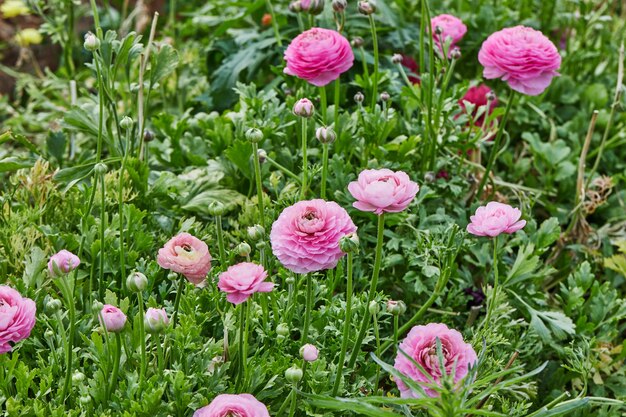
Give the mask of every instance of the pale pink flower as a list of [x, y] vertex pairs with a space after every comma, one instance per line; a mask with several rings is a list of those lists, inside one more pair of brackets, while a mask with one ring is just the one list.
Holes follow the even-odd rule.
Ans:
[[218, 288], [227, 294], [227, 300], [236, 305], [245, 301], [256, 292], [271, 292], [274, 287], [274, 283], [264, 281], [267, 277], [267, 273], [263, 266], [249, 262], [243, 262], [238, 264], [231, 266], [219, 275]]
[[544, 35], [540, 31], [524, 26], [509, 27], [490, 35], [482, 45], [478, 55], [479, 62], [484, 66], [483, 76], [488, 79], [500, 78], [507, 83], [514, 90], [529, 95], [537, 95], [542, 93], [551, 83], [552, 78], [559, 75], [557, 71], [561, 64], [561, 58], [555, 45]]
[[334, 268], [338, 262], [345, 254], [339, 247], [339, 242], [342, 237], [356, 231], [356, 227], [346, 211], [336, 203], [315, 199], [316, 200], [301, 201], [285, 209], [274, 223], [271, 230], [270, 239], [273, 253], [286, 268], [296, 273], [302, 274]]
[[401, 171], [394, 172], [388, 169], [381, 169], [379, 170], [365, 170], [360, 173], [357, 180], [352, 182], [348, 186], [348, 190], [357, 201], [353, 203], [354, 207], [362, 211], [366, 211], [373, 212], [379, 215], [386, 212], [391, 213], [404, 211], [410, 203], [415, 197], [419, 189], [418, 184], [410, 180], [407, 174]]
[[477, 236], [482, 236], [495, 237], [502, 233], [506, 233], [511, 234], [525, 227], [526, 221], [520, 219], [522, 213], [518, 208], [514, 208], [506, 204], [495, 202], [490, 202], [485, 206], [479, 207], [474, 215], [470, 217], [470, 222], [467, 227], [468, 232]]
[[[429, 384], [440, 385], [442, 376], [437, 350], [437, 339], [439, 339], [444, 362], [444, 368], [447, 375], [454, 373], [455, 384], [466, 376], [470, 367], [476, 363], [477, 359], [476, 353], [471, 345], [464, 342], [462, 335], [458, 331], [448, 328], [445, 324], [431, 323], [426, 325], [414, 326], [406, 337], [399, 345], [399, 350], [394, 363], [394, 368], [410, 379], [421, 385], [427, 395], [434, 397], [438, 395], [437, 391], [424, 385]], [[403, 398], [420, 398], [420, 393], [412, 390], [399, 378], [394, 378]], [[405, 354], [411, 358], [425, 370], [426, 376]]]
[[99, 320], [101, 325], [106, 328], [107, 332], [111, 333], [115, 333], [119, 332], [124, 328], [127, 318], [125, 314], [118, 308], [114, 306], [109, 304], [105, 304], [100, 312]]
[[304, 360], [308, 362], [313, 362], [317, 360], [318, 358], [319, 351], [318, 351], [317, 347], [311, 344], [306, 344], [301, 347], [300, 352], [301, 355]]
[[193, 414], [193, 417], [228, 417], [232, 416], [245, 417], [269, 417], [267, 407], [253, 396], [249, 394], [241, 394], [237, 395], [229, 394], [221, 394], [216, 397], [209, 405], [199, 409]]
[[350, 44], [346, 38], [334, 30], [319, 28], [312, 28], [302, 33], [295, 38], [286, 49], [284, 56], [286, 63], [284, 73], [301, 78], [316, 86], [324, 86], [338, 78], [343, 73], [350, 69], [353, 65], [354, 57]]
[[168, 269], [183, 275], [192, 283], [196, 285], [200, 285], [204, 283], [207, 274], [211, 267], [211, 257], [207, 244], [188, 233], [180, 233], [165, 244], [165, 246], [158, 251], [157, 262], [162, 268]]
[[48, 269], [51, 276], [56, 276], [55, 265], [57, 270], [66, 274], [70, 272], [79, 266], [80, 260], [77, 256], [70, 252], [66, 250], [61, 250], [50, 258], [48, 264]]
[[28, 338], [35, 324], [36, 306], [34, 301], [28, 298], [22, 297], [17, 291], [10, 287], [2, 285], [0, 288], [0, 354], [8, 352], [12, 350], [12, 344]]
[[[462, 20], [452, 15], [446, 14], [442, 14], [432, 18], [431, 21], [432, 35], [435, 43], [440, 51], [443, 53], [444, 49], [444, 45], [446, 45], [448, 57], [450, 57], [452, 51], [456, 46], [457, 43], [463, 38], [467, 31], [467, 27], [462, 21]], [[441, 34], [436, 34], [437, 27], [441, 29]], [[447, 45], [448, 41], [451, 44]]]
[[150, 307], [147, 310], [144, 316], [144, 323], [146, 330], [150, 333], [158, 333], [164, 330], [169, 324], [169, 319], [166, 312], [164, 308], [158, 309]]

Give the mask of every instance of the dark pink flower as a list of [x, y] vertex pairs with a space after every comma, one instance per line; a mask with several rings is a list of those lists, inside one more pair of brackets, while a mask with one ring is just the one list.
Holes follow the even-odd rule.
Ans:
[[287, 64], [283, 73], [301, 78], [316, 86], [324, 86], [335, 80], [343, 73], [350, 69], [353, 65], [354, 57], [350, 44], [347, 39], [334, 30], [319, 28], [313, 28], [298, 35], [290, 44], [285, 51], [284, 58]]
[[29, 337], [32, 329], [35, 324], [36, 306], [34, 301], [28, 298], [22, 297], [17, 291], [10, 287], [2, 285], [0, 288], [0, 354], [8, 352], [12, 350], [12, 343], [16, 343]]
[[274, 289], [274, 284], [270, 282], [264, 282], [268, 275], [263, 266], [249, 262], [243, 262], [229, 267], [226, 271], [221, 273], [219, 277], [218, 288], [227, 294], [227, 300], [236, 305], [245, 301], [256, 292], [270, 292]]
[[537, 95], [542, 93], [551, 83], [552, 78], [559, 75], [557, 71], [561, 63], [561, 58], [555, 45], [544, 35], [540, 31], [524, 26], [518, 26], [510, 28], [506, 28], [489, 36], [482, 45], [478, 55], [479, 62], [484, 66], [483, 76], [488, 79], [502, 78], [514, 90], [529, 95]]
[[[458, 18], [448, 14], [442, 14], [431, 19], [431, 25], [434, 41], [440, 51], [443, 53], [444, 45], [446, 45], [448, 58], [450, 56], [452, 51], [467, 32], [467, 26]], [[436, 33], [438, 27], [441, 32], [441, 35]]]
[[[459, 104], [464, 111], [467, 112], [466, 106], [466, 102], [473, 104], [475, 106], [472, 112], [469, 116], [474, 120], [481, 106], [489, 106], [488, 109], [485, 109], [478, 119], [475, 120], [475, 125], [482, 127], [486, 116], [492, 114], [498, 103], [497, 99], [490, 88], [484, 84], [470, 87], [465, 94], [459, 101]], [[494, 98], [491, 102], [487, 98], [490, 93]]]
[[419, 77], [419, 66], [414, 59], [407, 55], [402, 55], [401, 65], [405, 67], [408, 71], [407, 72], [407, 76], [409, 80], [412, 84], [420, 84], [421, 81]]
[[[443, 366], [447, 375], [454, 373], [454, 383], [458, 382], [466, 376], [470, 367], [476, 363], [477, 359], [476, 353], [471, 345], [464, 342], [462, 335], [458, 331], [448, 328], [445, 324], [432, 323], [422, 326], [413, 326], [406, 338], [399, 344], [399, 351], [395, 359], [394, 368], [407, 377], [422, 386], [427, 395], [434, 397], [438, 396], [438, 392], [424, 384], [431, 384], [440, 385], [442, 374], [437, 349], [437, 339], [439, 339], [444, 362]], [[401, 398], [418, 398], [420, 394], [410, 389], [399, 377], [395, 381], [401, 393]], [[413, 361], [421, 366], [426, 374], [416, 366]], [[405, 354], [414, 359], [412, 362]]]
[[338, 264], [338, 260], [346, 254], [339, 248], [339, 242], [342, 237], [358, 230], [346, 211], [336, 203], [315, 199], [316, 200], [301, 201], [285, 209], [273, 224], [270, 236], [273, 253], [286, 268], [296, 273], [302, 274], [333, 268]]

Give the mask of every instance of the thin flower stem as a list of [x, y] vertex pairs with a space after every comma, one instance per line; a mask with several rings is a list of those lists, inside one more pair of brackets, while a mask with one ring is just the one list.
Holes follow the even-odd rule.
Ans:
[[325, 86], [321, 86], [320, 88], [319, 86], [320, 101], [321, 123], [321, 124], [325, 126], [326, 125], [327, 113], [327, 99], [326, 90]]
[[295, 383], [292, 388], [291, 399], [291, 404], [289, 413], [289, 417], [293, 417], [295, 415], [296, 407], [296, 400], [297, 396], [296, 385]]
[[309, 329], [311, 320], [311, 312], [313, 305], [313, 291], [312, 286], [313, 286], [311, 274], [310, 273], [303, 276], [306, 281], [306, 297], [304, 325], [303, 329], [302, 338], [303, 344], [308, 342]]
[[504, 113], [501, 124], [498, 128], [498, 131], [491, 151], [489, 157], [483, 176], [476, 192], [470, 201], [477, 197], [480, 198], [480, 197], [488, 179], [497, 155], [499, 152], [504, 130], [508, 119], [509, 114], [516, 97], [516, 92], [512, 90]]
[[272, 25], [277, 44], [280, 47], [282, 47], [282, 42], [279, 31], [278, 25], [276, 21], [276, 17], [275, 14], [271, 0], [266, 0], [266, 4], [271, 17]]
[[339, 106], [341, 86], [340, 85], [340, 78], [335, 79], [334, 92], [334, 128], [338, 136], [340, 132], [339, 125]]
[[346, 304], [343, 330], [342, 343], [335, 379], [333, 387], [332, 396], [335, 397], [338, 393], [340, 383], [342, 375], [351, 327], [351, 311], [353, 287], [353, 253], [348, 253], [346, 258], [347, 268]]
[[216, 232], [218, 243], [220, 266], [224, 266], [226, 263], [226, 258], [225, 254], [223, 234], [222, 225], [222, 215], [216, 215], [215, 218], [216, 228]]
[[105, 246], [105, 226], [106, 228], [105, 196], [106, 192], [105, 187], [105, 173], [103, 172], [100, 176], [101, 189], [100, 200], [101, 205], [100, 210], [99, 241], [100, 239], [99, 262], [99, 280], [98, 284], [99, 292], [99, 298], [102, 299], [104, 298], [104, 288], [105, 284], [104, 277], [104, 268]]
[[302, 152], [302, 181], [300, 198], [304, 199], [306, 195], [308, 180], [308, 171], [307, 148], [307, 118], [302, 116], [301, 120]]
[[236, 386], [240, 387], [242, 382], [245, 378], [245, 357], [244, 359], [245, 351], [244, 343], [245, 323], [245, 305], [243, 304], [238, 305], [239, 311], [239, 338], [238, 342], [239, 352], [239, 361], [238, 374], [236, 382]]
[[384, 232], [384, 212], [378, 216], [377, 237], [376, 251], [374, 264], [374, 268], [367, 301], [365, 304], [365, 311], [360, 328], [349, 363], [349, 368], [353, 369], [361, 349], [361, 344], [365, 336], [368, 327], [369, 321], [368, 307], [375, 297], [382, 259], [383, 240]]
[[63, 394], [62, 396], [64, 402], [67, 397], [71, 386], [71, 379], [73, 367], [73, 357], [72, 359], [75, 328], [75, 306], [72, 289], [71, 291], [66, 280], [66, 276], [62, 276], [57, 281], [59, 287], [65, 300], [66, 305], [68, 309], [69, 329], [66, 339], [65, 349], [66, 371], [63, 389]]
[[258, 154], [258, 144], [253, 142], [253, 157], [255, 174], [255, 178], [257, 191], [257, 195], [259, 211], [261, 219], [261, 225], [265, 230], [265, 219], [264, 204], [262, 184], [262, 177], [259, 157]]
[[147, 367], [146, 342], [145, 335], [144, 312], [144, 303], [142, 291], [137, 292], [138, 304], [139, 326], [141, 356], [140, 380], [140, 384], [141, 383], [145, 382]]
[[107, 401], [109, 400], [112, 394], [115, 390], [117, 383], [121, 354], [122, 343], [121, 336], [120, 332], [116, 332], [115, 335], [116, 340], [116, 344], [115, 348], [116, 348], [113, 365], [113, 369], [109, 388], [107, 392]]
[[488, 307], [487, 312], [484, 323], [490, 323], [493, 318], [493, 313], [495, 309], [495, 305], [497, 297], [497, 293], [499, 289], [498, 261], [497, 257], [498, 251], [498, 237], [494, 235], [493, 242], [493, 264], [494, 284], [491, 297], [488, 303]]
[[[380, 348], [380, 344], [379, 325], [377, 315], [377, 313], [373, 313], [375, 314], [372, 314], [373, 326], [375, 338], [376, 346], [376, 350], [377, 352]], [[380, 377], [380, 367], [377, 367], [375, 382], [374, 387], [374, 395], [377, 395], [379, 385]]]
[[363, 74], [365, 79], [369, 79], [369, 71], [366, 59], [365, 51], [362, 45], [361, 47], [360, 45], [359, 49], [361, 57], [361, 59], [363, 67]]
[[161, 341], [161, 337], [157, 334], [153, 334], [151, 337], [154, 341], [156, 345], [157, 349], [157, 360], [156, 367], [157, 371], [159, 374], [163, 371], [164, 367], [164, 358], [162, 345]]
[[435, 168], [438, 144], [437, 139], [439, 135], [440, 125], [440, 118], [443, 107], [443, 103], [446, 95], [448, 85], [454, 71], [455, 66], [457, 59], [452, 59], [449, 67], [446, 73], [440, 92], [438, 100], [434, 119], [435, 127], [433, 131], [433, 139], [432, 143], [433, 149], [431, 156], [431, 164], [430, 162], [431, 170]]
[[394, 342], [394, 346], [397, 346], [398, 344], [398, 340], [399, 320], [399, 316], [398, 314], [394, 314], [393, 327], [394, 325], [394, 336], [393, 340]]
[[118, 185], [118, 206], [119, 228], [119, 256], [120, 260], [119, 263], [121, 274], [119, 286], [121, 290], [123, 286], [126, 275], [126, 271], [124, 233], [124, 203], [123, 194], [124, 176], [128, 154], [130, 146], [130, 129], [127, 129], [126, 140], [127, 138], [126, 149], [122, 148], [123, 155], [122, 162], [119, 174]]
[[378, 87], [379, 69], [379, 54], [377, 36], [376, 28], [375, 24], [374, 15], [370, 13], [369, 17], [370, 25], [372, 36], [373, 47], [374, 55], [374, 63], [373, 84], [371, 102], [371, 110], [373, 111], [375, 107], [377, 100], [378, 93], [377, 92]]
[[172, 322], [172, 326], [173, 330], [176, 326], [178, 321], [178, 316], [181, 296], [184, 289], [185, 283], [185, 276], [181, 274], [179, 279], [179, 283], [175, 300], [174, 308], [174, 312]]
[[301, 178], [296, 175], [296, 174], [277, 162], [273, 159], [268, 156], [267, 155], [266, 160], [266, 161], [280, 170], [297, 182], [299, 185], [301, 182]]
[[321, 198], [326, 200], [326, 189], [327, 181], [328, 165], [329, 151], [329, 147], [328, 143], [323, 143], [322, 167], [321, 190]]

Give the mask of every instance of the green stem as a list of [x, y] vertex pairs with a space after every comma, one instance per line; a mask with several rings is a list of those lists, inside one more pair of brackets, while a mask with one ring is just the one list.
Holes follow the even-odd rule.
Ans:
[[378, 216], [377, 237], [376, 251], [374, 264], [374, 268], [367, 301], [365, 304], [365, 312], [361, 324], [358, 336], [352, 352], [348, 368], [353, 369], [361, 349], [361, 344], [365, 336], [368, 327], [370, 315], [368, 313], [369, 304], [372, 302], [375, 296], [382, 260], [383, 238], [384, 232], [384, 212]]
[[372, 37], [374, 56], [374, 65], [373, 82], [371, 102], [371, 110], [373, 111], [375, 107], [378, 97], [377, 88], [378, 90], [379, 66], [379, 54], [377, 36], [376, 28], [375, 24], [374, 15], [370, 13], [369, 18]]
[[361, 59], [363, 67], [363, 72], [364, 78], [369, 80], [369, 71], [364, 48], [361, 45], [359, 48]]
[[[373, 327], [375, 337], [376, 347], [376, 351], [380, 350], [380, 344], [379, 325], [377, 315], [377, 313], [374, 313], [373, 315], [372, 313]], [[379, 385], [380, 377], [380, 367], [377, 367], [377, 368], [374, 387], [374, 395], [377, 395]]]
[[353, 287], [353, 254], [348, 252], [346, 261], [347, 265], [347, 275], [346, 298], [346, 303], [343, 334], [342, 339], [342, 344], [334, 383], [332, 392], [332, 396], [335, 397], [338, 393], [340, 383], [342, 375], [349, 338], [351, 323], [351, 310]]
[[181, 274], [179, 279], [179, 283], [175, 300], [174, 308], [174, 312], [172, 321], [173, 323], [172, 328], [175, 328], [177, 324], [178, 318], [179, 309], [181, 296], [185, 285], [185, 279], [184, 275]]
[[120, 331], [115, 333], [116, 343], [116, 348], [114, 360], [113, 367], [109, 389], [107, 393], [107, 401], [109, 400], [116, 387], [119, 370], [122, 343]]
[[507, 104], [502, 120], [501, 124], [498, 129], [494, 143], [491, 151], [489, 157], [483, 176], [476, 192], [470, 201], [470, 202], [476, 197], [480, 198], [485, 185], [488, 179], [497, 155], [499, 152], [504, 130], [508, 119], [509, 114], [516, 96], [516, 92], [513, 90], [511, 90], [511, 95]]
[[258, 153], [258, 144], [253, 142], [253, 159], [255, 174], [255, 179], [257, 191], [257, 196], [258, 202], [259, 212], [261, 219], [261, 225], [265, 230], [265, 222], [264, 203], [263, 194], [261, 170], [259, 158]]
[[302, 154], [302, 182], [300, 198], [304, 199], [306, 195], [308, 179], [308, 171], [307, 148], [307, 120], [306, 116], [301, 118]]
[[99, 280], [98, 284], [99, 292], [99, 298], [102, 299], [104, 298], [104, 288], [105, 284], [104, 277], [104, 268], [105, 246], [105, 229], [106, 225], [105, 200], [105, 172], [100, 175], [101, 188], [100, 203], [101, 201], [100, 214], [100, 219], [99, 238], [100, 242], [99, 259]]
[[431, 154], [431, 160], [430, 165], [431, 169], [435, 169], [437, 151], [438, 145], [438, 138], [440, 127], [440, 120], [441, 112], [443, 108], [443, 104], [445, 97], [448, 85], [453, 73], [455, 67], [456, 59], [452, 59], [449, 67], [446, 73], [440, 92], [434, 119], [435, 127], [433, 130], [433, 138], [432, 142], [433, 150]]
[[272, 5], [271, 0], [266, 0], [266, 4], [272, 20], [272, 25], [276, 41], [279, 47], [282, 47], [282, 42], [279, 31], [278, 25], [276, 21], [275, 13]]
[[398, 344], [398, 340], [399, 320], [399, 316], [398, 314], [394, 314], [393, 324], [394, 328], [394, 336], [393, 340], [394, 342], [394, 346], [397, 346]]
[[494, 284], [491, 297], [488, 303], [488, 307], [487, 312], [484, 323], [486, 324], [490, 323], [493, 318], [493, 313], [495, 309], [495, 305], [496, 301], [499, 282], [498, 268], [497, 249], [498, 249], [497, 236], [494, 236], [493, 241], [493, 264]]
[[326, 193], [327, 177], [328, 167], [329, 147], [328, 143], [323, 143], [322, 167], [321, 190], [321, 198], [326, 200]]
[[303, 344], [308, 342], [309, 329], [311, 320], [311, 313], [313, 302], [313, 286], [311, 274], [310, 273], [303, 276], [306, 281], [306, 295], [305, 314], [305, 318], [302, 336], [302, 340]]
[[139, 326], [140, 340], [141, 358], [140, 379], [140, 383], [146, 382], [145, 381], [147, 366], [146, 343], [145, 335], [144, 312], [144, 304], [143, 295], [141, 291], [137, 292], [138, 302]]
[[222, 219], [221, 215], [216, 215], [215, 218], [216, 227], [216, 231], [218, 243], [219, 252], [220, 266], [224, 266], [226, 263], [223, 234], [222, 225]]
[[324, 127], [327, 123], [327, 99], [326, 90], [325, 86], [321, 86], [320, 88], [319, 86], [320, 101], [321, 123]]
[[340, 93], [341, 89], [340, 84], [340, 78], [335, 79], [334, 98], [334, 125], [335, 131], [339, 137], [340, 130], [339, 127], [339, 109]]
[[127, 146], [126, 150], [122, 149], [124, 153], [119, 175], [118, 188], [118, 195], [119, 239], [119, 246], [120, 268], [121, 274], [119, 286], [120, 290], [122, 288], [126, 274], [126, 270], [124, 240], [124, 209], [123, 192], [124, 176], [127, 158], [128, 146], [130, 143], [130, 129], [128, 129], [127, 142]]
[[301, 182], [301, 178], [296, 175], [296, 174], [277, 162], [268, 156], [267, 155], [266, 160], [266, 161], [277, 168], [296, 181], [300, 184]]
[[75, 331], [75, 317], [76, 313], [73, 295], [73, 291], [70, 289], [66, 280], [66, 276], [62, 276], [57, 281], [58, 285], [61, 290], [65, 300], [69, 315], [69, 330], [67, 335], [65, 347], [66, 371], [63, 389], [63, 394], [62, 396], [64, 403], [68, 395], [71, 385], [71, 379], [73, 367], [73, 360], [72, 356], [73, 352], [74, 337]]
[[295, 415], [296, 407], [296, 396], [297, 398], [296, 384], [294, 384], [292, 388], [291, 399], [291, 404], [289, 413], [289, 417], [293, 417]]
[[159, 374], [163, 371], [164, 367], [164, 358], [162, 345], [160, 336], [157, 334], [153, 334], [152, 337], [154, 339], [157, 349], [157, 364], [156, 369]]
[[244, 344], [245, 336], [244, 338], [245, 328], [245, 304], [240, 304], [238, 308], [239, 308], [239, 338], [238, 342], [239, 352], [239, 361], [238, 374], [236, 382], [236, 386], [240, 387], [242, 382], [245, 378], [245, 348]]

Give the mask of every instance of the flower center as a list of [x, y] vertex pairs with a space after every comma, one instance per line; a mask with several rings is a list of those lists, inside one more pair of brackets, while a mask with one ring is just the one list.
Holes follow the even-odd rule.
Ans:
[[184, 251], [189, 252], [193, 251], [192, 250], [191, 246], [188, 244], [184, 244], [182, 245], [181, 246], [181, 247]]
[[307, 207], [303, 213], [298, 220], [297, 226], [300, 231], [305, 233], [310, 234], [317, 232], [322, 229], [324, 225], [324, 221], [320, 217], [318, 211], [313, 207]]

